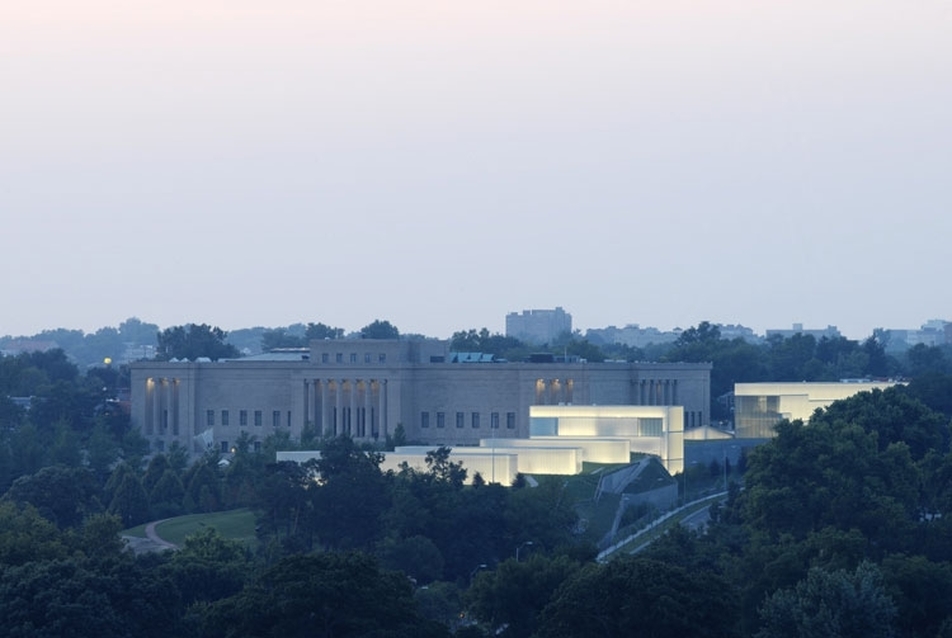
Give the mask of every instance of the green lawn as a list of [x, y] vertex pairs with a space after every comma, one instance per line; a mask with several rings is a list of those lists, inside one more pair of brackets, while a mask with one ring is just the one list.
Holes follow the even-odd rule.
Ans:
[[[255, 541], [255, 520], [253, 512], [244, 508], [223, 512], [219, 512], [181, 516], [163, 521], [156, 526], [156, 532], [161, 538], [174, 544], [181, 545], [187, 536], [207, 527], [213, 528], [225, 538], [242, 542], [249, 543]], [[121, 532], [124, 535], [145, 537], [145, 524]]]

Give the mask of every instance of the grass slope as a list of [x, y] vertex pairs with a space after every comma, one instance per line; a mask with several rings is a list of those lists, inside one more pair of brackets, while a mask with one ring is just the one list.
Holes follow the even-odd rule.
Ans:
[[[227, 539], [248, 543], [255, 541], [255, 518], [253, 512], [246, 508], [229, 511], [187, 515], [164, 520], [156, 525], [156, 532], [162, 539], [181, 546], [187, 536], [207, 527], [213, 528], [222, 536]], [[145, 524], [121, 532], [125, 535], [139, 537], [145, 537]]]

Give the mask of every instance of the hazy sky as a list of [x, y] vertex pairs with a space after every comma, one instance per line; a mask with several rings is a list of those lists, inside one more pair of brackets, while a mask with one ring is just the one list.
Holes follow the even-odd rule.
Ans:
[[563, 306], [580, 329], [632, 323], [669, 329], [708, 320], [764, 328], [837, 325], [850, 338], [868, 337], [874, 327], [917, 327], [930, 318], [952, 319], [948, 285], [952, 239], [952, 0], [521, 1], [207, 0], [29, 0], [0, 7], [0, 334], [31, 334], [56, 326], [92, 331], [135, 316], [163, 327], [201, 321], [227, 329], [319, 321], [354, 331], [380, 317], [407, 331], [441, 337], [471, 327], [503, 332], [506, 312]]

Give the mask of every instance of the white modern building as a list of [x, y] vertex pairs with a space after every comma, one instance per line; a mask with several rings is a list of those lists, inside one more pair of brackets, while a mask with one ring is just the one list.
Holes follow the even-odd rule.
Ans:
[[[518, 473], [525, 475], [576, 475], [583, 471], [583, 462], [628, 465], [633, 451], [657, 457], [668, 472], [674, 474], [683, 470], [684, 461], [683, 410], [680, 406], [531, 406], [530, 411], [530, 437], [523, 439], [494, 437], [481, 439], [478, 446], [453, 446], [449, 448], [449, 461], [461, 463], [467, 471], [467, 482], [471, 482], [477, 473], [486, 481], [510, 485]], [[404, 465], [422, 472], [426, 470], [426, 456], [437, 449], [438, 445], [405, 445], [383, 453], [381, 470], [398, 472]], [[278, 452], [277, 459], [302, 462], [319, 457], [319, 451]]]
[[835, 401], [845, 399], [861, 392], [892, 387], [896, 382], [877, 382], [865, 380], [856, 381], [827, 382], [751, 383], [735, 383], [734, 398], [734, 413], [735, 433], [738, 438], [768, 438], [775, 435], [774, 427], [782, 420], [808, 420], [817, 409], [826, 408]]
[[669, 473], [674, 474], [682, 471], [684, 462], [684, 411], [682, 406], [591, 405], [587, 406], [531, 406], [530, 411], [531, 440], [542, 437], [606, 439], [623, 438], [629, 440], [630, 451], [658, 456]]

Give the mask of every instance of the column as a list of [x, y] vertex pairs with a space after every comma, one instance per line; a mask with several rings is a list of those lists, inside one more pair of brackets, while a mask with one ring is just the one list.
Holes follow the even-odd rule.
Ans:
[[382, 431], [385, 436], [390, 433], [389, 406], [389, 398], [388, 381], [385, 379], [381, 381], [381, 400], [382, 404], [381, 413], [381, 427]]

